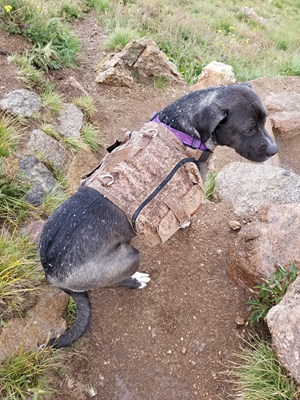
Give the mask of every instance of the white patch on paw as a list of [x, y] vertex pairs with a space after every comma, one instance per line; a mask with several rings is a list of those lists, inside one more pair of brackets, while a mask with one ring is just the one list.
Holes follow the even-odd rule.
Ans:
[[137, 289], [140, 289], [145, 288], [150, 281], [151, 279], [149, 275], [150, 274], [137, 272], [131, 276], [131, 278], [135, 279], [140, 283], [140, 287]]

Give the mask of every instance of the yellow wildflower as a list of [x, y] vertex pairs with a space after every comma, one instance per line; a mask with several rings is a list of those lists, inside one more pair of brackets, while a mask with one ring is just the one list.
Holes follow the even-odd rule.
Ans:
[[12, 7], [11, 5], [8, 5], [4, 7], [7, 12], [9, 13], [11, 11]]

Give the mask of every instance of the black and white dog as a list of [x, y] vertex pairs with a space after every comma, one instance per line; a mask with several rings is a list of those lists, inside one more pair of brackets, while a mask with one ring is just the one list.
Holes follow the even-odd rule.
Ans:
[[[148, 274], [137, 273], [140, 263], [140, 253], [128, 243], [135, 234], [124, 213], [115, 205], [97, 191], [82, 185], [79, 190], [55, 210], [46, 223], [42, 232], [39, 247], [40, 257], [47, 279], [53, 284], [74, 298], [77, 308], [77, 320], [69, 331], [57, 338], [50, 339], [48, 345], [58, 348], [67, 346], [82, 336], [87, 329], [90, 318], [90, 310], [88, 290], [98, 287], [126, 286], [132, 288], [144, 288], [150, 279]], [[239, 154], [249, 160], [260, 163], [277, 153], [278, 148], [264, 127], [267, 113], [260, 99], [248, 85], [234, 85], [226, 87], [216, 87], [188, 94], [168, 106], [156, 115], [161, 122], [196, 139], [198, 139], [211, 150], [218, 145], [225, 145], [234, 149]]]

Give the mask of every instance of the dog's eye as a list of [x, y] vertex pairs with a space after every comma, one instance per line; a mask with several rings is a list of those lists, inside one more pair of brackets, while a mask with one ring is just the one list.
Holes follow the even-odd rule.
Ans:
[[246, 133], [248, 133], [252, 131], [252, 129], [249, 129], [245, 130]]

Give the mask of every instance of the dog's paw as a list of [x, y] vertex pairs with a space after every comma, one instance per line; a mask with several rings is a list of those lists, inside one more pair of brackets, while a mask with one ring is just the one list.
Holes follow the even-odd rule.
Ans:
[[130, 277], [135, 281], [137, 285], [136, 288], [139, 289], [145, 288], [150, 281], [151, 279], [149, 275], [150, 274], [137, 272], [135, 274]]

